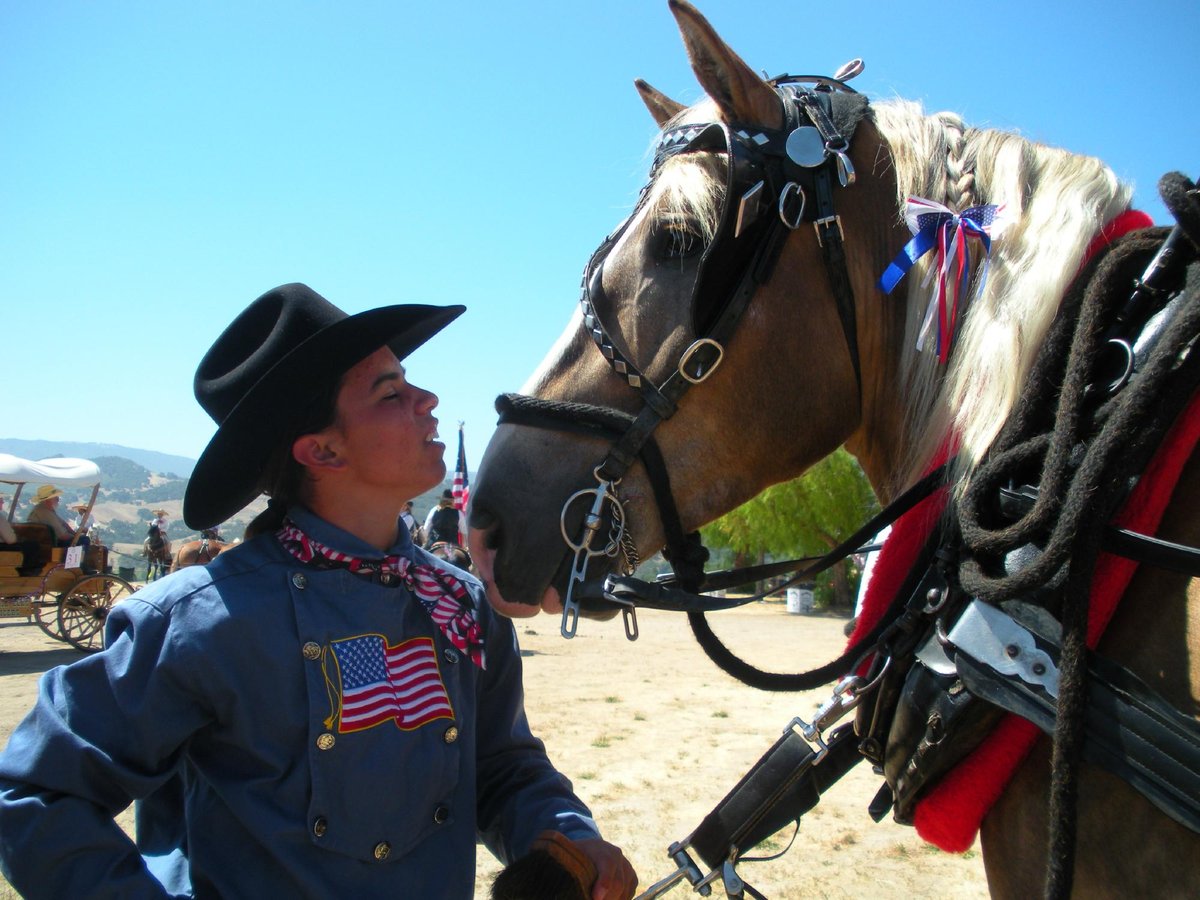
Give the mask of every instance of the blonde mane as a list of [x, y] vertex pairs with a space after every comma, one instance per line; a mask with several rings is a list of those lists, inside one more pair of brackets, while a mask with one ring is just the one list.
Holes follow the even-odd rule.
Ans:
[[959, 485], [963, 484], [1010, 414], [1065, 291], [1081, 263], [1085, 249], [1100, 229], [1129, 206], [1131, 193], [1101, 161], [1029, 141], [1015, 134], [966, 127], [959, 116], [947, 112], [927, 116], [918, 103], [896, 100], [871, 105], [872, 118], [889, 148], [898, 192], [898, 217], [908, 196], [934, 200], [958, 211], [977, 204], [1004, 204], [1010, 224], [993, 243], [985, 289], [973, 298], [961, 319], [949, 365], [941, 368], [930, 351], [916, 352], [917, 336], [928, 300], [929, 287], [921, 288], [929, 262], [923, 260], [909, 273], [903, 370], [910, 454], [899, 480], [903, 484], [918, 476], [949, 434], [957, 434], [961, 443]]
[[[958, 329], [948, 365], [939, 365], [931, 348], [915, 350], [930, 288], [921, 286], [930, 263], [926, 257], [907, 276], [906, 323], [901, 372], [906, 413], [906, 456], [895, 476], [893, 489], [900, 489], [921, 475], [949, 435], [956, 435], [960, 448], [956, 481], [960, 490], [1014, 408], [1038, 351], [1087, 247], [1101, 228], [1130, 206], [1131, 191], [1099, 160], [1036, 143], [1013, 133], [968, 127], [956, 113], [926, 114], [919, 103], [897, 99], [872, 103], [869, 113], [887, 146], [897, 187], [896, 220], [902, 220], [907, 197], [928, 198], [957, 211], [979, 204], [1004, 205], [1009, 224], [992, 244], [984, 292], [977, 293], [973, 279], [968, 306], [960, 306]], [[687, 221], [700, 228], [706, 241], [715, 233], [721, 208], [723, 184], [688, 154], [667, 161], [652, 185], [644, 227]], [[681, 113], [668, 124], [712, 120], [717, 114], [708, 100]]]

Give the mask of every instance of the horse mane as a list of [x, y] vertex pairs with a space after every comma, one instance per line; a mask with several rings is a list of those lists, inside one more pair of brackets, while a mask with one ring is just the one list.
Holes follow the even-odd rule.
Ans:
[[973, 296], [961, 320], [948, 366], [940, 366], [931, 350], [916, 352], [917, 337], [928, 302], [929, 287], [921, 288], [929, 263], [925, 258], [909, 273], [902, 369], [910, 454], [899, 471], [899, 487], [918, 478], [950, 434], [956, 435], [960, 446], [956, 482], [962, 487], [1011, 412], [1066, 289], [1081, 264], [1086, 248], [1101, 228], [1129, 206], [1131, 193], [1101, 161], [1030, 141], [1014, 133], [968, 127], [955, 113], [925, 114], [919, 103], [896, 99], [873, 104], [869, 112], [888, 149], [897, 186], [897, 216], [901, 221], [904, 202], [909, 196], [935, 200], [957, 211], [978, 204], [1004, 204], [1009, 224], [993, 244], [984, 292]]

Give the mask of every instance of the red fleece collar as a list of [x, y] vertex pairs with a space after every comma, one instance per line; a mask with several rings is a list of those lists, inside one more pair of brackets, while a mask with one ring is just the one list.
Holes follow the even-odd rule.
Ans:
[[[937, 783], [917, 805], [913, 822], [921, 838], [948, 852], [964, 853], [974, 842], [984, 816], [998, 798], [1039, 735], [1038, 728], [1021, 718], [1011, 714], [1002, 719], [985, 741]], [[943, 488], [897, 520], [877, 559], [851, 643], [869, 631], [887, 609], [944, 511], [947, 491]], [[1181, 472], [1200, 438], [1200, 399], [1199, 395], [1172, 429], [1116, 520], [1123, 527], [1154, 534]], [[1135, 561], [1102, 553], [1095, 572], [1088, 645], [1094, 647], [1138, 565]], [[1154, 225], [1146, 213], [1128, 209], [1103, 228], [1086, 249], [1081, 268], [1099, 251], [1126, 233]], [[929, 467], [930, 472], [948, 458], [948, 446], [943, 447]]]

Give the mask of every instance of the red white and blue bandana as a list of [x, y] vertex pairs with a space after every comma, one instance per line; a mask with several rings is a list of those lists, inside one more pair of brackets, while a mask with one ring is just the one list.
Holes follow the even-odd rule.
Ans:
[[288, 518], [276, 535], [283, 548], [301, 562], [322, 569], [343, 568], [359, 576], [386, 587], [404, 586], [410, 590], [448, 640], [481, 668], [486, 668], [483, 635], [475, 616], [473, 603], [465, 586], [457, 578], [435, 567], [414, 562], [406, 557], [391, 554], [377, 559], [364, 559], [340, 552], [324, 545], [307, 534]]

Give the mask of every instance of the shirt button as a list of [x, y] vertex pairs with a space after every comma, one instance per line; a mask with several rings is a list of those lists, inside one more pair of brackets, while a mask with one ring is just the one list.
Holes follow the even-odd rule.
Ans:
[[318, 817], [313, 824], [313, 834], [319, 838], [324, 836], [327, 830], [327, 820], [323, 817]]
[[321, 654], [321, 647], [318, 643], [309, 641], [304, 644], [302, 650], [303, 655], [306, 660], [314, 661], [320, 658]]
[[446, 823], [449, 819], [450, 813], [449, 809], [444, 806], [438, 806], [435, 810], [433, 816], [433, 821], [439, 825]]
[[316, 743], [319, 750], [329, 750], [335, 745], [335, 736], [331, 733], [326, 732], [318, 736]]
[[443, 654], [444, 658], [448, 663], [453, 664], [457, 663], [459, 659], [459, 655], [455, 649], [451, 648], [446, 648]]
[[374, 849], [374, 854], [375, 858], [382, 861], [386, 859], [390, 852], [390, 843], [383, 841], [377, 844]]
[[305, 574], [301, 573], [296, 573], [292, 575], [291, 581], [296, 588], [302, 590], [306, 588], [307, 584], [307, 578]]
[[459, 731], [456, 726], [450, 726], [444, 731], [443, 739], [446, 744], [452, 744], [459, 738]]

